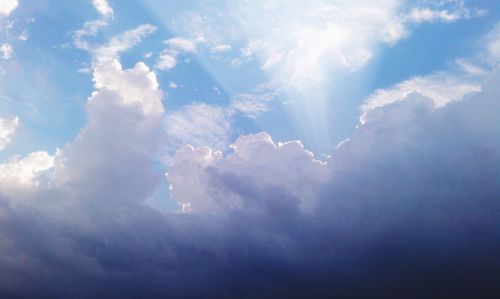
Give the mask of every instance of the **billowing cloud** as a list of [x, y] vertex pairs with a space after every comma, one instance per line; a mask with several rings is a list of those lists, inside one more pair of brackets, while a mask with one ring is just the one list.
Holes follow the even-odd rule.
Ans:
[[313, 154], [304, 149], [302, 144], [298, 141], [275, 144], [267, 133], [258, 134], [241, 137], [232, 145], [234, 152], [223, 158], [222, 153], [214, 151], [206, 147], [198, 148], [187, 146], [182, 149], [175, 155], [173, 167], [169, 170], [168, 179], [172, 186], [172, 196], [181, 203], [184, 210], [202, 213], [208, 213], [226, 211], [245, 208], [252, 209], [269, 203], [266, 197], [273, 194], [273, 190], [281, 190], [283, 194], [292, 198], [297, 206], [306, 209], [310, 207], [317, 187], [328, 180], [329, 174], [326, 164], [314, 159]]
[[19, 125], [19, 119], [16, 117], [10, 121], [0, 118], [0, 151], [4, 149], [10, 142], [11, 141], [11, 137], [18, 127]]

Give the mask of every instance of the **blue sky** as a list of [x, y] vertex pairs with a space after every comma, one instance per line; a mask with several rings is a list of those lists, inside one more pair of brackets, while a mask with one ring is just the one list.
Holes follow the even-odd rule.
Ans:
[[[239, 291], [263, 287], [251, 297], [286, 294], [252, 278], [252, 270], [266, 260], [271, 266], [262, 268], [280, 291], [282, 274], [295, 265], [305, 272], [287, 278], [307, 287], [296, 292], [327, 289], [324, 277], [342, 273], [327, 269], [314, 286], [300, 275], [320, 271], [314, 248], [328, 248], [317, 257], [333, 268], [358, 267], [363, 271], [363, 262], [397, 267], [393, 261], [371, 255], [405, 228], [408, 243], [397, 243], [393, 249], [425, 262], [425, 254], [418, 253], [419, 245], [436, 258], [456, 242], [460, 258], [469, 251], [487, 255], [499, 242], [469, 248], [462, 231], [478, 233], [480, 241], [496, 235], [499, 187], [498, 68], [500, 57], [500, 4], [491, 0], [385, 0], [237, 1], [0, 0], [0, 226], [0, 251], [9, 252], [0, 257], [0, 291], [13, 297], [33, 294], [37, 285], [24, 293], [16, 287], [23, 276], [6, 279], [9, 269], [23, 273], [48, 268], [53, 275], [37, 277], [42, 294], [102, 296], [110, 286], [130, 283], [132, 295], [144, 273], [158, 268], [158, 280], [148, 282], [153, 294], [236, 296]], [[206, 275], [212, 268], [234, 274], [234, 280], [216, 275], [205, 283], [192, 269]], [[85, 293], [80, 286], [63, 278], [67, 276], [90, 281], [100, 293]], [[38, 232], [42, 240], [27, 241], [22, 233], [27, 227]], [[52, 265], [44, 256], [63, 256], [61, 266]], [[352, 257], [334, 239], [359, 250]], [[159, 280], [170, 278], [179, 286], [162, 287]], [[32, 263], [17, 264], [19, 251]], [[64, 281], [70, 291], [57, 290], [57, 281]], [[205, 253], [213, 258], [213, 264], [200, 262]], [[487, 267], [472, 258], [467, 266]], [[219, 290], [220, 278], [231, 286]], [[408, 249], [407, 245], [422, 237], [422, 242]], [[122, 239], [142, 240], [129, 246]], [[415, 279], [418, 271], [403, 273]], [[192, 288], [185, 282], [192, 280], [199, 284]], [[125, 260], [137, 265], [137, 273]], [[470, 276], [455, 276], [458, 282]], [[118, 268], [125, 276], [115, 276]]]

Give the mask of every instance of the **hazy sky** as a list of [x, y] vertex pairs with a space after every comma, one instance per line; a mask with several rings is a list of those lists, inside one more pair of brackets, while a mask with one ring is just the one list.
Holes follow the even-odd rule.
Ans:
[[500, 205], [500, 3], [493, 0], [387, 0], [231, 1], [75, 0], [0, 0], [0, 297], [104, 298], [115, 297], [282, 297], [381, 296], [409, 298], [449, 297], [487, 297], [499, 289]]

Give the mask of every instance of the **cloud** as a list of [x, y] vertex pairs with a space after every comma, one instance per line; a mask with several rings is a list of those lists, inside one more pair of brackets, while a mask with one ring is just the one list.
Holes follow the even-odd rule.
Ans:
[[18, 1], [16, 0], [0, 0], [0, 17], [3, 16], [8, 16], [18, 5]]
[[[165, 136], [164, 125], [171, 122], [164, 114], [161, 91], [154, 73], [141, 61], [129, 70], [113, 59], [103, 59], [93, 69], [94, 90], [85, 104], [86, 122], [76, 139], [52, 156], [45, 152], [35, 152], [23, 158], [15, 157], [0, 165], [0, 293], [6, 297], [54, 298], [143, 297], [190, 297], [231, 298], [244, 296], [255, 298], [355, 297], [362, 298], [494, 297], [498, 292], [500, 204], [499, 106], [500, 78], [497, 71], [475, 94], [438, 106], [436, 100], [413, 92], [400, 101], [391, 101], [367, 111], [368, 121], [337, 149], [325, 163], [318, 161], [297, 141], [276, 143], [266, 132], [240, 137], [226, 154], [206, 147], [185, 147], [177, 153], [168, 175], [173, 197], [192, 213], [162, 214], [144, 204], [163, 178], [159, 160]], [[190, 132], [192, 123], [207, 128], [223, 124], [229, 108], [195, 104], [180, 110], [179, 133]], [[107, 58], [116, 57], [124, 47], [118, 45]]]
[[[403, 1], [390, 0], [374, 3], [370, 1], [359, 1], [351, 2], [315, 0], [290, 3], [286, 1], [275, 1], [271, 3], [232, 3], [226, 2], [217, 7], [203, 7], [189, 14], [183, 14], [176, 22], [179, 33], [194, 38], [203, 37], [208, 41], [217, 41], [216, 45], [228, 45], [233, 47], [244, 44], [245, 53], [253, 53], [259, 62], [262, 69], [271, 74], [276, 80], [284, 82], [291, 87], [300, 88], [306, 85], [320, 83], [331, 70], [350, 71], [358, 70], [368, 63], [376, 53], [377, 47], [382, 43], [392, 44], [409, 35], [411, 25], [416, 23], [440, 21], [451, 22], [482, 15], [482, 10], [469, 8], [461, 1], [449, 1], [442, 3], [427, 1], [404, 5]], [[245, 61], [239, 57], [232, 60], [232, 65], [239, 65]], [[222, 15], [226, 17], [214, 19], [212, 15]], [[264, 16], [256, 20], [255, 15]]]
[[231, 146], [235, 152], [223, 157], [221, 152], [213, 151], [209, 147], [197, 148], [188, 145], [178, 152], [174, 158], [174, 163], [167, 176], [172, 187], [171, 191], [174, 198], [179, 201], [185, 211], [190, 211], [199, 213], [228, 212], [234, 209], [254, 208], [266, 203], [266, 197], [271, 194], [273, 189], [283, 190], [284, 194], [293, 198], [298, 206], [305, 208], [309, 207], [316, 187], [327, 181], [329, 177], [329, 172], [326, 164], [314, 159], [312, 153], [307, 151], [299, 141], [294, 141], [275, 144], [267, 133], [260, 133], [241, 137]]
[[168, 87], [172, 89], [174, 89], [178, 88], [178, 86], [175, 82], [171, 81], [169, 81]]
[[1, 151], [11, 142], [11, 138], [14, 133], [18, 127], [19, 125], [19, 119], [16, 117], [10, 121], [0, 118], [0, 151]]
[[20, 200], [4, 194], [0, 195], [0, 290], [9, 297], [105, 297], [111, 294], [121, 297], [233, 297], [243, 294], [249, 297], [398, 297], [421, 298], [441, 294], [445, 297], [475, 296], [490, 297], [498, 290], [496, 266], [498, 262], [499, 188], [498, 180], [500, 167], [498, 125], [498, 74], [491, 77], [480, 93], [438, 108], [428, 98], [418, 95], [370, 111], [371, 119], [334, 153], [326, 164], [318, 162], [297, 140], [279, 145], [264, 133], [242, 137], [234, 144], [234, 152], [223, 155], [204, 148], [187, 147], [179, 152], [169, 178], [176, 199], [183, 203], [191, 203], [192, 214], [161, 214], [142, 204], [156, 186], [155, 155], [161, 135], [161, 113], [151, 108], [162, 104], [153, 74], [142, 63], [127, 71], [115, 62], [96, 69], [96, 90], [87, 103], [88, 122], [74, 142], [61, 150], [54, 160], [53, 183], [40, 186]]
[[220, 44], [216, 45], [211, 48], [211, 52], [214, 53], [222, 53], [230, 51], [233, 48], [230, 45], [226, 44]]
[[2, 58], [6, 60], [8, 60], [12, 58], [14, 53], [12, 45], [5, 43], [0, 46], [0, 52], [2, 52]]
[[92, 0], [92, 2], [98, 13], [105, 17], [113, 17], [113, 10], [106, 0]]
[[449, 73], [443, 72], [438, 72], [431, 75], [415, 77], [407, 80], [385, 89], [380, 89], [376, 90], [365, 99], [361, 109], [362, 113], [360, 120], [361, 124], [367, 121], [367, 112], [394, 102], [404, 100], [412, 93], [417, 93], [425, 96], [431, 99], [434, 104], [438, 107], [444, 106], [451, 101], [461, 100], [465, 95], [480, 91], [480, 84], [476, 82], [469, 77], [465, 77], [455, 76]]
[[167, 40], [164, 42], [170, 49], [175, 50], [187, 52], [196, 52], [196, 41], [179, 37], [175, 37]]
[[42, 185], [50, 181], [45, 176], [45, 172], [54, 166], [54, 157], [49, 155], [47, 152], [37, 151], [38, 152], [33, 152], [23, 158], [13, 157], [5, 163], [0, 165], [0, 186], [2, 191], [1, 193], [9, 196], [15, 199], [20, 199], [25, 196], [25, 192], [32, 192]]
[[202, 38], [194, 39], [188, 39], [180, 37], [174, 37], [163, 42], [167, 47], [160, 54], [154, 68], [160, 71], [173, 69], [177, 64], [177, 59], [180, 54], [185, 53], [197, 53], [197, 46], [200, 42], [204, 42]]
[[149, 24], [144, 24], [130, 30], [128, 30], [118, 36], [112, 37], [107, 43], [99, 45], [94, 44], [87, 40], [87, 38], [95, 36], [101, 28], [109, 25], [106, 21], [100, 20], [95, 20], [97, 21], [86, 22], [82, 29], [76, 31], [73, 36], [73, 42], [76, 47], [90, 53], [92, 57], [94, 66], [95, 65], [118, 59], [119, 55], [133, 47], [142, 41], [142, 39], [156, 31], [156, 27]]
[[115, 59], [117, 59], [120, 54], [128, 50], [134, 46], [141, 42], [142, 38], [151, 34], [156, 31], [156, 27], [149, 24], [143, 24], [131, 30], [126, 31], [119, 36], [111, 38], [109, 42], [91, 51], [97, 61], [109, 61]]
[[203, 103], [196, 103], [188, 105], [177, 111], [173, 111], [167, 114], [165, 118], [165, 128], [168, 138], [167, 142], [169, 148], [175, 152], [179, 148], [184, 145], [189, 144], [197, 147], [206, 146], [210, 146], [221, 149], [227, 146], [231, 127], [231, 116], [225, 108]]
[[154, 68], [158, 70], [170, 70], [174, 68], [177, 64], [177, 53], [175, 52], [167, 51], [163, 51], [159, 56]]
[[438, 9], [435, 9], [427, 7], [415, 7], [404, 17], [407, 21], [416, 23], [429, 22], [455, 22], [462, 19], [469, 19], [472, 17], [480, 17], [484, 15], [487, 11], [476, 9], [472, 11], [464, 5], [464, 1], [448, 1], [451, 3], [451, 7], [447, 7], [443, 8], [444, 3], [438, 4]]
[[480, 39], [481, 44], [478, 51], [467, 58], [458, 58], [451, 65], [448, 70], [435, 72], [429, 75], [414, 77], [384, 89], [377, 89], [364, 99], [361, 109], [361, 113], [360, 122], [363, 124], [367, 119], [367, 112], [394, 102], [406, 99], [409, 94], [416, 93], [423, 95], [431, 99], [436, 107], [441, 107], [452, 101], [460, 100], [466, 95], [480, 91], [482, 82], [486, 79], [488, 75], [496, 69], [500, 60], [500, 49], [495, 49], [500, 40], [500, 26], [498, 23], [486, 36]]

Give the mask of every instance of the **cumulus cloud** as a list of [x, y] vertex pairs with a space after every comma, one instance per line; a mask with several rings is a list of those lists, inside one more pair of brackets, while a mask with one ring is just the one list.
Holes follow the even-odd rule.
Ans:
[[0, 151], [4, 149], [11, 141], [11, 138], [14, 133], [18, 127], [19, 125], [19, 119], [16, 117], [10, 121], [0, 118]]
[[266, 196], [273, 194], [273, 189], [280, 190], [295, 201], [296, 205], [305, 209], [311, 206], [315, 189], [328, 180], [329, 174], [326, 164], [314, 159], [313, 153], [307, 151], [299, 141], [294, 141], [275, 144], [267, 133], [260, 133], [241, 137], [231, 146], [235, 152], [224, 158], [221, 152], [213, 151], [209, 147], [197, 148], [188, 145], [176, 153], [173, 165], [169, 172], [168, 177], [172, 187], [172, 196], [181, 203], [184, 211], [191, 211], [200, 213], [227, 212], [236, 209], [246, 208], [250, 209], [263, 204], [268, 204]]
[[18, 5], [18, 0], [0, 0], [0, 16], [8, 16]]

